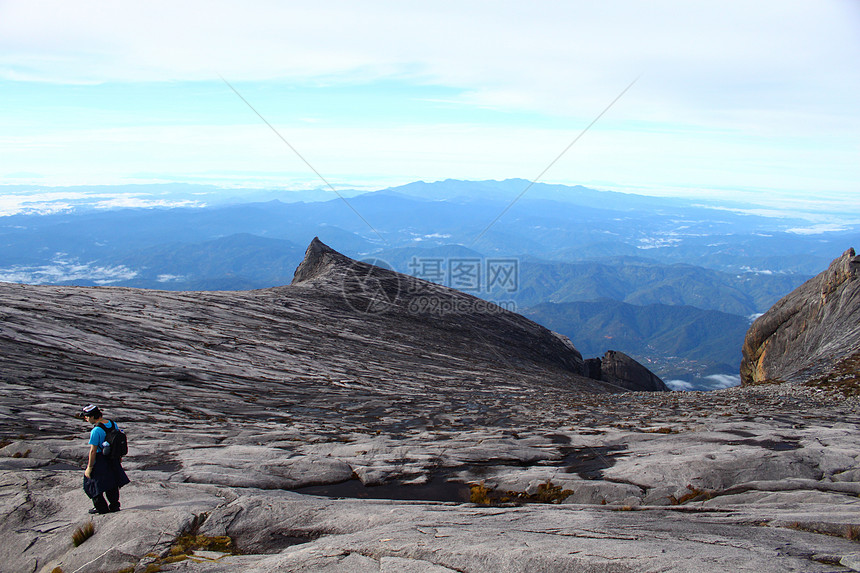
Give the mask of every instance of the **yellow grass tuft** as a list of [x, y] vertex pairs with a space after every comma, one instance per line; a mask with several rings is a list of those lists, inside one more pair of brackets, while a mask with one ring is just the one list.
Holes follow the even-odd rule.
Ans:
[[491, 489], [485, 486], [483, 481], [478, 484], [474, 484], [470, 485], [470, 502], [481, 505], [490, 505], [492, 500], [491, 501], [490, 495]]
[[73, 546], [77, 547], [84, 543], [88, 539], [94, 534], [94, 525], [92, 521], [91, 521], [78, 528], [73, 532], [72, 537]]

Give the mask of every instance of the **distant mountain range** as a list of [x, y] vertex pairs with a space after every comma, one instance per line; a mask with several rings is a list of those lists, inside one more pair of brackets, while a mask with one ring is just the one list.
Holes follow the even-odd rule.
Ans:
[[808, 278], [804, 275], [740, 273], [727, 273], [684, 264], [666, 265], [647, 260], [628, 258], [614, 258], [605, 260], [574, 263], [527, 262], [522, 265], [521, 284], [516, 300], [523, 306], [532, 306], [542, 301], [555, 302], [591, 301], [607, 298], [639, 305], [661, 304], [689, 306], [746, 316], [766, 311], [774, 302]]
[[[483, 289], [477, 294], [497, 300], [511, 300], [523, 308], [543, 302], [593, 301], [607, 298], [640, 305], [651, 304], [686, 305], [747, 316], [765, 312], [775, 301], [811, 277], [795, 273], [724, 272], [687, 264], [667, 264], [642, 257], [609, 257], [573, 262], [548, 261], [529, 256], [516, 258], [517, 288], [509, 292], [507, 288]], [[453, 262], [467, 260], [495, 260], [469, 248], [457, 245], [430, 247], [415, 247], [384, 250], [368, 257], [401, 272], [412, 274], [436, 260], [442, 265], [443, 275], [421, 277], [449, 286], [455, 286], [450, 267]], [[486, 275], [481, 285], [486, 286]]]
[[[315, 235], [356, 257], [390, 249], [458, 244], [488, 256], [505, 255], [567, 262], [611, 256], [637, 256], [667, 263], [684, 263], [732, 272], [754, 271], [799, 273], [811, 276], [826, 266], [836, 252], [860, 238], [860, 226], [846, 227], [840, 232], [805, 234], [814, 225], [803, 219], [755, 215], [738, 205], [713, 202], [707, 205], [682, 199], [657, 198], [537, 183], [511, 207], [511, 203], [529, 184], [523, 180], [469, 182], [452, 180], [434, 183], [417, 183], [342, 199], [288, 203], [278, 200], [199, 207], [132, 209], [97, 209], [76, 203], [55, 205], [48, 215], [19, 214], [0, 218], [0, 239], [4, 246], [0, 267], [50, 259], [59, 251], [89, 260], [169, 242], [199, 243], [240, 233], [287, 240], [302, 246]], [[177, 198], [193, 197], [192, 186], [185, 185]], [[175, 195], [155, 196], [168, 205]], [[209, 187], [202, 186], [201, 197], [213, 193]]]
[[661, 304], [633, 305], [613, 300], [591, 301], [593, 302], [544, 303], [522, 310], [524, 315], [554, 331], [569, 337], [584, 356], [600, 356], [608, 350], [620, 350], [641, 362], [665, 380], [678, 379], [703, 379], [709, 375], [737, 372], [744, 337], [751, 321], [740, 316], [688, 306], [676, 306]]
[[[235, 193], [236, 201], [200, 207], [191, 197], [215, 197], [212, 187], [199, 186], [159, 187], [159, 193], [139, 200], [144, 204], [198, 206], [111, 209], [98, 202], [76, 201], [64, 206], [38, 204], [39, 209], [0, 218], [0, 280], [11, 282], [126, 286], [172, 290], [245, 290], [289, 283], [310, 239], [316, 236], [353, 258], [377, 261], [384, 266], [510, 304], [557, 331], [583, 333], [572, 337], [579, 348], [590, 348], [589, 324], [602, 321], [630, 334], [618, 337], [615, 348], [644, 361], [678, 357], [655, 369], [660, 375], [677, 374], [685, 363], [693, 376], [703, 372], [738, 374], [737, 332], [744, 323], [826, 266], [834, 256], [860, 240], [860, 226], [846, 226], [839, 232], [815, 233], [809, 220], [761, 216], [744, 205], [641, 196], [557, 185], [535, 184], [522, 180], [472, 182], [449, 180], [435, 183], [418, 182], [396, 188], [322, 201], [285, 201], [241, 202], [243, 197], [273, 197], [277, 193]], [[511, 283], [490, 285], [494, 263], [508, 260]], [[453, 271], [481, 269], [471, 286]]]

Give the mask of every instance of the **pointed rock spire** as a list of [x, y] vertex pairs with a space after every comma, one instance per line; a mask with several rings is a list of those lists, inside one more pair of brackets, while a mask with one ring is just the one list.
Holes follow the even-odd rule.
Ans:
[[318, 237], [314, 237], [307, 249], [303, 260], [299, 265], [296, 270], [291, 284], [297, 284], [325, 274], [330, 268], [338, 264], [349, 264], [351, 260], [323, 243]]

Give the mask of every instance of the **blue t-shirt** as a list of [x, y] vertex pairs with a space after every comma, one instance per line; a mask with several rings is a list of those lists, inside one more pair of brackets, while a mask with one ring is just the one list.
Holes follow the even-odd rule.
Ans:
[[[93, 445], [97, 446], [97, 452], [102, 454], [102, 445], [106, 439], [106, 432], [98, 426], [94, 426], [90, 433], [89, 445]], [[105, 420], [104, 425], [109, 428], [115, 427], [115, 423], [109, 420]]]

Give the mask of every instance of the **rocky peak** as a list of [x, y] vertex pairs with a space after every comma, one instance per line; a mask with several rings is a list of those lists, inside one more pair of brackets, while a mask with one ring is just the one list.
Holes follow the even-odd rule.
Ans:
[[636, 391], [670, 391], [664, 382], [647, 368], [629, 356], [621, 352], [610, 350], [605, 353], [603, 358], [593, 358], [585, 361], [587, 376], [627, 390]]
[[379, 332], [395, 331], [402, 326], [423, 330], [424, 334], [415, 339], [430, 336], [437, 329], [444, 332], [444, 339], [432, 343], [451, 342], [461, 337], [472, 340], [469, 344], [474, 347], [493, 346], [493, 356], [500, 357], [509, 364], [523, 365], [537, 358], [542, 362], [585, 379], [582, 356], [569, 339], [551, 331], [516, 313], [474, 296], [440, 285], [347, 257], [315, 238], [308, 247], [305, 257], [297, 269], [291, 285], [304, 292], [310, 286], [315, 296], [326, 296], [341, 303], [367, 324], [378, 324]]
[[860, 259], [851, 247], [830, 264], [828, 268], [784, 297], [751, 325], [744, 342], [741, 375], [743, 385], [769, 381], [794, 381], [821, 375], [831, 370], [860, 347]]
[[306, 251], [304, 259], [296, 269], [292, 283], [293, 285], [311, 280], [316, 277], [324, 275], [328, 269], [337, 264], [346, 265], [353, 261], [326, 245], [316, 236], [309, 245]]

